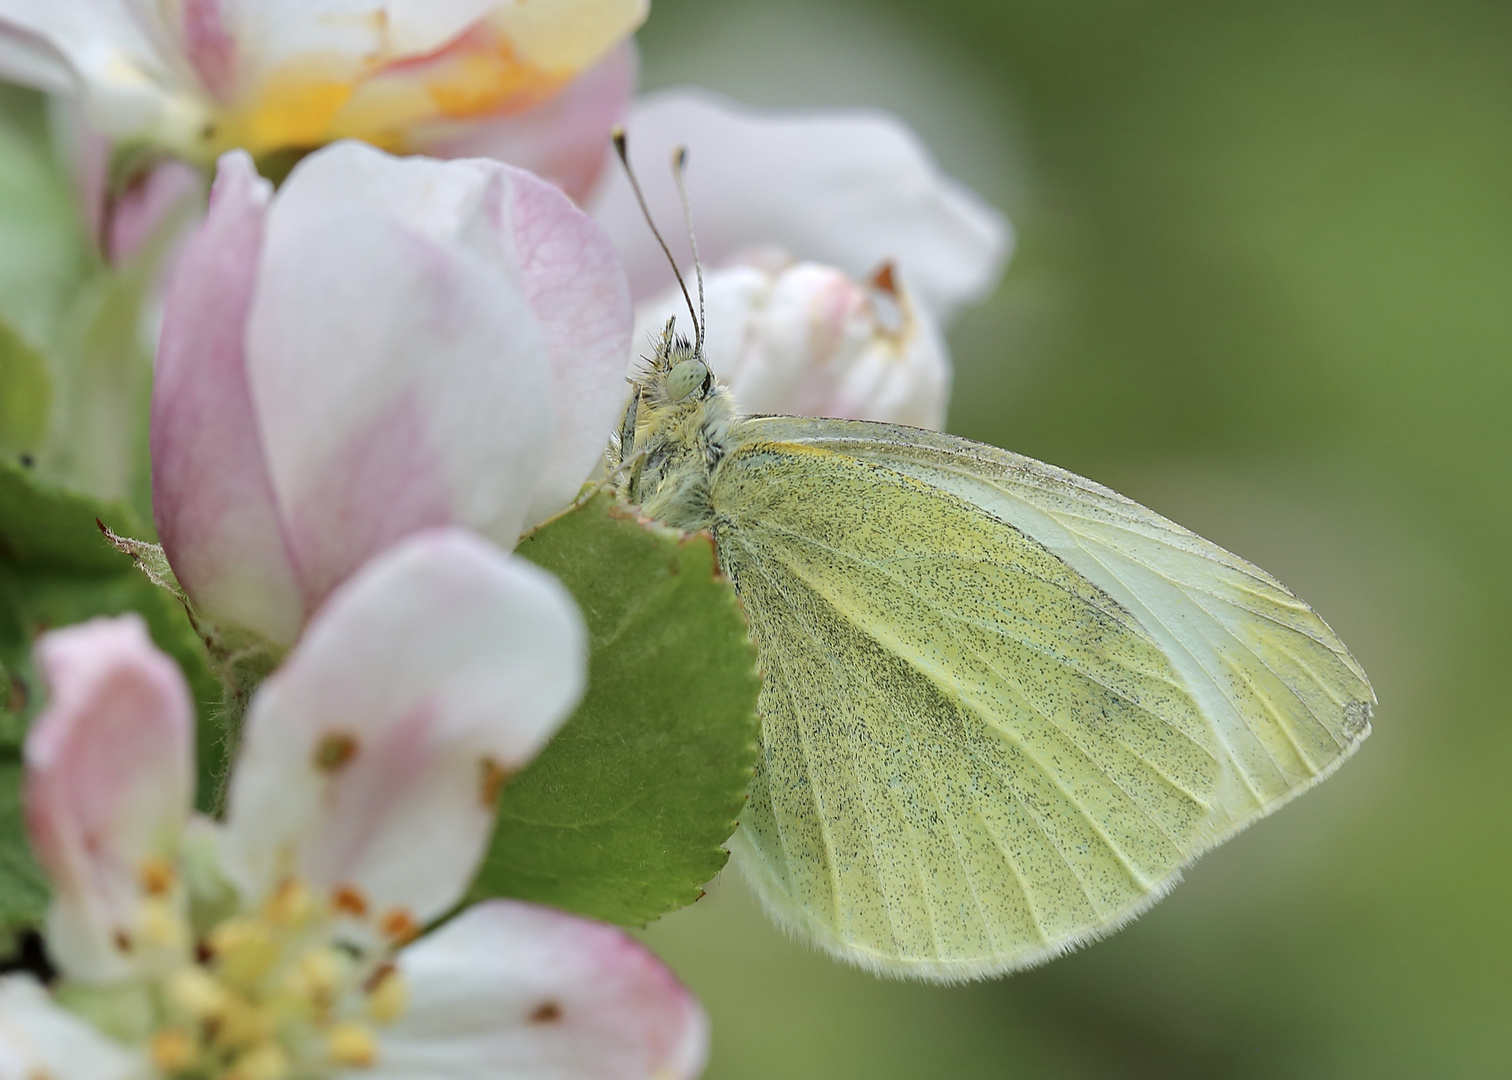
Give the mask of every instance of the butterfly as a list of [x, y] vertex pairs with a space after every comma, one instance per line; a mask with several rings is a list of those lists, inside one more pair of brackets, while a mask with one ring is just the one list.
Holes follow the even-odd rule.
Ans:
[[1164, 896], [1187, 863], [1332, 773], [1368, 737], [1375, 695], [1361, 666], [1317, 613], [1261, 569], [1099, 484], [1027, 457], [944, 433], [866, 421], [743, 415], [703, 359], [701, 318], [690, 343], [669, 320], [633, 387], [608, 458], [619, 494], [654, 520], [713, 535], [720, 564], [742, 602], [759, 655], [761, 755], [730, 849], [772, 915], [791, 930], [848, 962], [890, 975], [950, 982], [999, 974], [1034, 964], [1115, 930]]

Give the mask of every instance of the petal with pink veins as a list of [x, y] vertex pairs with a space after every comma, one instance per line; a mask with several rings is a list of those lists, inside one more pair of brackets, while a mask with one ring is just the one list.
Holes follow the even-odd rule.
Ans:
[[489, 1080], [539, 1077], [554, 1080], [682, 1080], [699, 1074], [707, 1053], [708, 1023], [697, 1001], [648, 950], [617, 928], [518, 901], [493, 901], [474, 906], [402, 952], [396, 961], [410, 988], [410, 1007], [397, 1023], [380, 1034], [379, 1061], [363, 1074], [377, 1080], [419, 1080], [445, 1075]]
[[[630, 153], [653, 213], [686, 269], [692, 264], [678, 224], [682, 215], [675, 189], [666, 174], [668, 158], [676, 145], [689, 148], [688, 181], [700, 252], [707, 266], [716, 268], [751, 246], [775, 245], [795, 259], [833, 265], [854, 279], [863, 279], [889, 260], [898, 266], [924, 304], [943, 321], [960, 305], [982, 299], [996, 286], [1012, 244], [1007, 220], [966, 188], [943, 174], [914, 133], [891, 115], [874, 111], [767, 111], [740, 106], [705, 91], [673, 90], [648, 96], [634, 105], [627, 126]], [[623, 176], [613, 172], [591, 208], [624, 257], [637, 302], [655, 295], [671, 283], [671, 274]]]
[[256, 420], [246, 365], [246, 322], [255, 286], [271, 186], [259, 178], [248, 155], [235, 151], [222, 159], [206, 221], [186, 246], [169, 281], [155, 370], [151, 432], [154, 514], [161, 541], [178, 578], [202, 612], [213, 621], [247, 627], [280, 644], [292, 644], [306, 612], [264, 459], [265, 446]]
[[57, 1005], [44, 988], [28, 975], [13, 975], [0, 979], [0, 1080], [147, 1080], [155, 1075], [141, 1054], [110, 1040], [85, 1020]]
[[263, 684], [249, 713], [239, 762], [233, 774], [225, 848], [232, 871], [250, 901], [291, 873], [319, 889], [354, 888], [372, 914], [398, 928], [421, 926], [459, 899], [492, 833], [496, 795], [508, 776], [522, 767], [564, 720], [581, 693], [585, 678], [586, 634], [571, 598], [553, 577], [462, 529], [443, 529], [414, 536], [368, 565], [330, 596], [283, 667]]
[[193, 794], [193, 704], [178, 666], [151, 643], [141, 618], [133, 614], [111, 619], [102, 618], [48, 633], [39, 640], [36, 654], [49, 686], [50, 700], [28, 734], [25, 746], [25, 814], [30, 841], [55, 890], [48, 921], [48, 944], [59, 966], [71, 976], [92, 981], [120, 978], [146, 962], [136, 928], [152, 869], [173, 863]]
[[603, 453], [611, 428], [624, 400], [623, 358], [632, 343], [634, 311], [624, 268], [611, 242], [597, 223], [575, 208], [560, 190], [539, 180], [515, 184], [510, 212], [515, 250], [527, 301], [546, 334], [558, 424], [551, 451], [525, 519], [526, 526], [537, 524], [569, 505]]

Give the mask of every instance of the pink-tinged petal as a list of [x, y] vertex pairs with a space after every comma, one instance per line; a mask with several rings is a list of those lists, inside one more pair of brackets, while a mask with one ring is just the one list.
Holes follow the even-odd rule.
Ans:
[[553, 437], [550, 374], [542, 332], [520, 293], [499, 265], [457, 245], [441, 244], [366, 210], [333, 208], [328, 216], [294, 231], [271, 231], [249, 329], [249, 374], [270, 472], [307, 602], [311, 608], [366, 560], [418, 529], [456, 522], [476, 527], [510, 546], [518, 535]]
[[495, 795], [506, 777], [523, 766], [568, 715], [584, 683], [586, 635], [572, 600], [553, 577], [462, 529], [445, 529], [415, 536], [368, 565], [330, 596], [283, 667], [263, 685], [250, 712], [231, 790], [226, 847], [230, 863], [248, 897], [256, 898], [288, 872], [320, 888], [355, 887], [376, 918], [395, 912], [419, 925], [448, 908], [462, 894], [493, 829]]
[[25, 813], [30, 840], [56, 892], [48, 923], [49, 948], [62, 969], [73, 977], [96, 981], [116, 978], [133, 970], [142, 959], [133, 939], [143, 892], [143, 870], [151, 861], [174, 858], [193, 795], [193, 707], [181, 672], [150, 640], [140, 616], [130, 615], [96, 620], [46, 634], [38, 641], [37, 656], [49, 684], [50, 701], [29, 732], [25, 746]]
[[[634, 105], [627, 127], [631, 157], [646, 190], [650, 207], [685, 266], [692, 263], [677, 223], [682, 214], [674, 187], [665, 172], [673, 147], [689, 147], [688, 179], [701, 256], [713, 268], [752, 246], [775, 245], [799, 260], [830, 264], [859, 281], [888, 261], [900, 268], [925, 306], [943, 321], [960, 305], [981, 299], [996, 286], [1012, 243], [1007, 221], [966, 188], [942, 174], [914, 133], [890, 115], [869, 111], [763, 111], [739, 106], [704, 91], [678, 90], [651, 95]], [[637, 301], [656, 295], [671, 282], [671, 275], [623, 177], [612, 171], [593, 209], [624, 257]]]
[[439, 158], [490, 158], [523, 168], [560, 187], [577, 202], [582, 203], [599, 182], [610, 156], [610, 132], [624, 121], [638, 73], [638, 59], [633, 43], [628, 40], [546, 102], [520, 113], [470, 122], [429, 126], [411, 137], [412, 148]]
[[145, 1080], [154, 1075], [141, 1054], [111, 1040], [83, 1019], [59, 1007], [41, 985], [27, 975], [0, 977], [0, 1080]]
[[542, 907], [514, 901], [493, 901], [474, 906], [401, 953], [397, 962], [410, 987], [410, 1007], [398, 1022], [380, 1034], [379, 1061], [363, 1074], [378, 1080], [419, 1080], [440, 1075], [470, 1077], [479, 1080], [534, 1078], [557, 1080], [679, 1080], [699, 1075], [707, 1053], [708, 1025], [699, 1003], [657, 958], [621, 930]]
[[184, 54], [207, 91], [222, 101], [230, 101], [236, 87], [238, 62], [237, 42], [227, 21], [227, 10], [222, 0], [185, 0], [181, 9], [181, 31]]
[[[343, 142], [311, 156], [292, 174], [273, 207], [260, 294], [252, 321], [253, 380], [275, 480], [312, 600], [360, 561], [414, 528], [449, 522], [471, 525], [509, 546], [524, 525], [565, 506], [598, 459], [622, 393], [621, 364], [633, 320], [622, 267], [601, 229], [552, 186], [524, 171], [493, 162], [396, 159], [360, 144]], [[375, 443], [402, 441], [383, 468], [372, 467]]]
[[246, 366], [245, 326], [254, 291], [271, 186], [257, 176], [249, 156], [235, 151], [222, 159], [207, 219], [187, 245], [169, 281], [155, 372], [151, 432], [154, 515], [165, 551], [183, 587], [213, 622], [240, 625], [281, 644], [292, 643], [304, 618], [304, 603], [284, 536], [255, 416]]

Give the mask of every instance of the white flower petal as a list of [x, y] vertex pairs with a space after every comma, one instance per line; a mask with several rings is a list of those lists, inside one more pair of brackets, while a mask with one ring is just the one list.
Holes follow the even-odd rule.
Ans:
[[377, 1080], [430, 1080], [438, 1076], [470, 1077], [476, 1080], [644, 1080], [652, 1077], [675, 1080], [697, 1076], [707, 1055], [707, 1022], [696, 1000], [647, 949], [616, 928], [522, 902], [496, 901], [474, 906], [402, 952], [397, 961], [411, 991], [411, 1006], [394, 1027], [381, 1032], [379, 1062], [361, 1075]]
[[[488, 215], [498, 208], [497, 175], [479, 183], [480, 168], [394, 159], [350, 143], [317, 155], [292, 175], [270, 210], [258, 287], [248, 324], [248, 375], [272, 482], [310, 607], [367, 559], [418, 528], [451, 523], [468, 524], [512, 546], [535, 492], [555, 431], [548, 343]], [[350, 184], [345, 194], [330, 179], [345, 175]], [[406, 204], [416, 177], [419, 200]]]
[[36, 981], [25, 975], [0, 978], [0, 1080], [143, 1080], [154, 1075], [141, 1055], [116, 1043], [77, 1016], [59, 1007]]
[[[50, 94], [69, 94], [75, 90], [75, 74], [65, 57], [45, 39], [22, 27], [4, 20], [4, 16], [0, 14], [0, 79], [36, 88]], [[0, 11], [4, 11], [3, 0], [0, 0]]]
[[[550, 409], [526, 396], [534, 391], [524, 379], [514, 388], [512, 401], [495, 409], [472, 397], [481, 436], [499, 438], [509, 423], [508, 407], [539, 422], [554, 416], [557, 427], [543, 458], [531, 459], [541, 469], [524, 523], [531, 525], [568, 505], [601, 455], [624, 394], [622, 360], [630, 340], [633, 312], [622, 264], [602, 229], [553, 186], [520, 169], [485, 160], [443, 162], [419, 158], [395, 159], [357, 143], [334, 145], [300, 167], [280, 194], [274, 214], [289, 235], [307, 236], [338, 207], [351, 211], [371, 207], [446, 248], [471, 252], [499, 269], [520, 291], [544, 338], [552, 388]], [[482, 529], [506, 546], [514, 541], [508, 522], [497, 524], [471, 517], [453, 519]], [[502, 368], [508, 357], [493, 354], [487, 363]], [[484, 476], [497, 481], [503, 471], [492, 466]], [[527, 359], [542, 360], [538, 347]]]
[[67, 63], [91, 123], [105, 134], [118, 138], [142, 135], [176, 143], [190, 139], [207, 116], [192, 86], [186, 85], [181, 71], [160, 49], [154, 32], [160, 28], [154, 17], [131, 9], [123, 0], [0, 0], [0, 36], [11, 40], [3, 52], [14, 59], [4, 67], [4, 74], [57, 92], [59, 59]]
[[495, 791], [505, 775], [523, 766], [563, 721], [582, 692], [587, 637], [572, 600], [554, 578], [461, 529], [446, 529], [414, 536], [371, 563], [330, 596], [283, 667], [264, 684], [253, 703], [232, 783], [226, 840], [227, 857], [251, 900], [291, 872], [317, 887], [356, 886], [376, 915], [399, 908], [422, 924], [459, 898], [493, 829]]
[[[701, 255], [708, 267], [718, 267], [750, 246], [779, 246], [795, 259], [833, 265], [854, 279], [864, 279], [889, 260], [898, 266], [924, 304], [943, 321], [960, 305], [981, 299], [995, 287], [1012, 244], [1006, 219], [961, 185], [942, 174], [916, 136], [891, 115], [869, 111], [765, 111], [739, 106], [701, 90], [674, 90], [648, 96], [634, 106], [627, 126], [631, 156], [655, 217], [677, 253], [686, 253], [679, 202], [666, 169], [671, 151], [680, 144], [689, 150], [688, 181]], [[659, 294], [672, 277], [622, 175], [611, 175], [593, 209], [624, 257], [637, 301]], [[685, 269], [692, 260], [680, 254]]]

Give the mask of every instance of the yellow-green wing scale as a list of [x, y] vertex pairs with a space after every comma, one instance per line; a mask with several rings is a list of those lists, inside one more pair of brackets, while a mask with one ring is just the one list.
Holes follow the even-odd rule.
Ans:
[[884, 972], [940, 979], [968, 978], [1022, 967], [1119, 926], [1158, 898], [1205, 839], [1226, 768], [1218, 733], [1164, 649], [1124, 605], [1033, 538], [977, 504], [889, 465], [789, 436], [781, 422], [738, 421], [711, 490], [721, 559], [746, 605], [762, 666], [763, 759], [733, 846], [774, 915], [841, 957]]
[[1367, 736], [1375, 696], [1365, 674], [1337, 636], [1315, 612], [1264, 571], [1141, 506], [1093, 482], [1026, 457], [945, 434], [874, 423], [771, 417], [742, 421], [738, 436], [743, 443], [825, 452], [914, 480], [929, 490], [953, 496], [1029, 536], [1128, 611], [1168, 659], [1217, 736], [1223, 766], [1211, 810], [1191, 854], [1214, 845], [1332, 773]]

